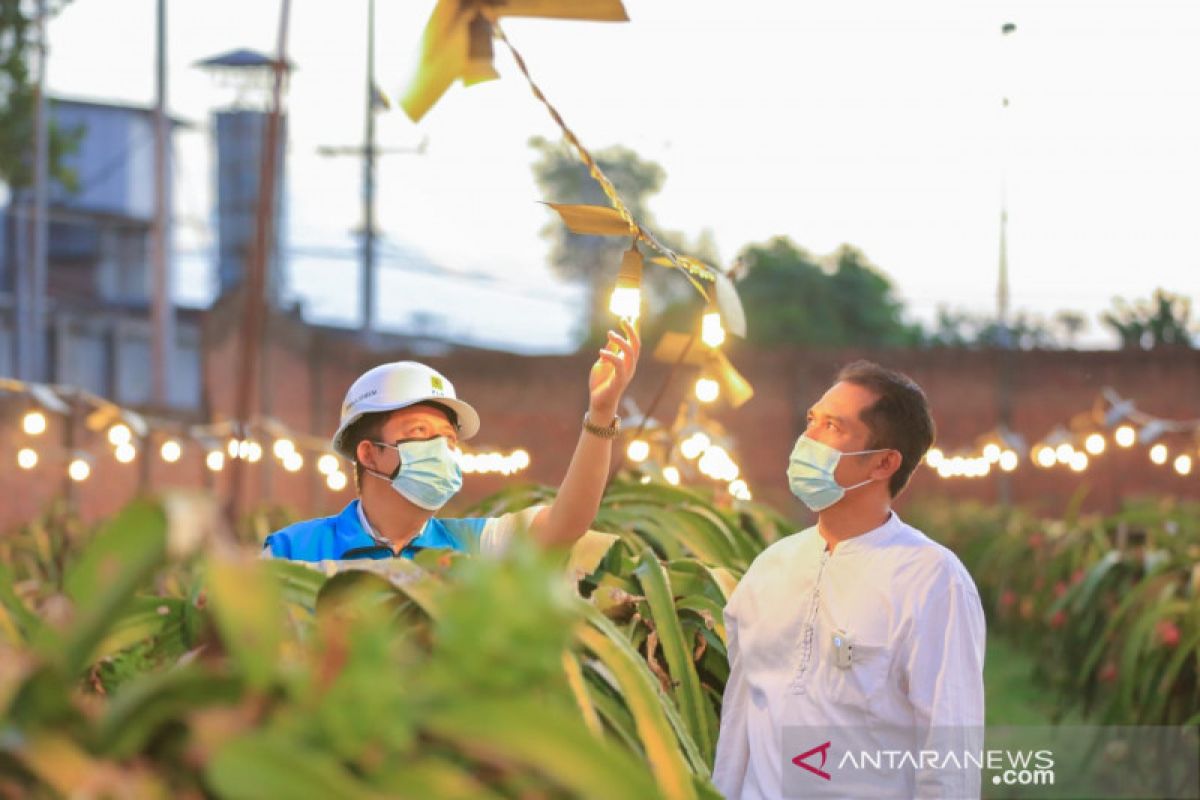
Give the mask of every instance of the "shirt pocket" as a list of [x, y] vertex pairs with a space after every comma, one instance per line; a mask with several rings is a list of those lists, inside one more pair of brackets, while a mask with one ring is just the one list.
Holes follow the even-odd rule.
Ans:
[[830, 676], [832, 697], [838, 704], [865, 710], [885, 687], [891, 669], [893, 650], [883, 642], [861, 641], [855, 638], [854, 632], [847, 631], [852, 644], [851, 661], [846, 669], [837, 665], [837, 654], [831, 638], [826, 644], [827, 672]]

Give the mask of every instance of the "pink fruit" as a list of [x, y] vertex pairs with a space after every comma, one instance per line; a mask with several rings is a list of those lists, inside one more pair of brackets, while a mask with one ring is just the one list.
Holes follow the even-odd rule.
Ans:
[[1180, 632], [1178, 627], [1172, 620], [1160, 620], [1156, 625], [1156, 632], [1160, 641], [1163, 646], [1170, 648], [1177, 646], [1180, 640]]

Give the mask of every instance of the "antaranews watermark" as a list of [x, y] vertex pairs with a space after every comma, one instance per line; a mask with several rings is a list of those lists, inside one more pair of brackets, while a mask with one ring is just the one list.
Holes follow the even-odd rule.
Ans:
[[873, 726], [860, 728], [838, 727], [788, 727], [783, 730], [782, 790], [785, 797], [806, 798], [823, 797], [858, 798], [938, 796], [949, 798], [1028, 798], [1032, 800], [1085, 797], [1100, 800], [1148, 800], [1152, 798], [1200, 800], [1200, 738], [1197, 727], [1138, 726], [1000, 726], [985, 728], [938, 727], [922, 730]]

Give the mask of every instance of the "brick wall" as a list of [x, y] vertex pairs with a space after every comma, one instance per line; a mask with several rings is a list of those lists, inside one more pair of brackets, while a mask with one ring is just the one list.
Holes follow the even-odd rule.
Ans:
[[[908, 373], [924, 387], [934, 407], [941, 447], [969, 447], [977, 436], [996, 426], [1000, 416], [998, 393], [1004, 354], [997, 352], [934, 351], [840, 352], [785, 350], [754, 352], [734, 346], [730, 356], [755, 387], [756, 396], [738, 411], [715, 414], [737, 439], [736, 457], [754, 494], [799, 520], [806, 516], [787, 490], [785, 474], [788, 452], [802, 428], [805, 409], [825, 390], [839, 366], [861, 355]], [[482, 351], [458, 351], [448, 356], [421, 359], [445, 373], [480, 413], [484, 423], [476, 445], [505, 450], [523, 446], [533, 456], [527, 479], [558, 484], [577, 439], [585, 404], [589, 356], [529, 357]], [[1168, 418], [1200, 418], [1200, 353], [1189, 351], [1129, 352], [1059, 352], [1011, 353], [1012, 428], [1032, 441], [1090, 408], [1100, 388], [1106, 385], [1137, 401], [1139, 409]], [[290, 318], [274, 318], [269, 329], [261, 409], [292, 427], [325, 437], [333, 432], [344, 391], [358, 374], [377, 363], [413, 356], [394, 350], [367, 351], [346, 334], [307, 327]], [[1150, 464], [1142, 447], [1117, 452], [1112, 446], [1085, 474], [1041, 470], [1026, 462], [1010, 477], [1013, 501], [1053, 513], [1061, 511], [1074, 493], [1086, 486], [1085, 509], [1112, 510], [1124, 497], [1166, 495], [1200, 499], [1200, 464], [1189, 478]], [[209, 486], [229, 492], [230, 470], [214, 476], [203, 467], [203, 452], [192, 446], [174, 466], [153, 457], [122, 466], [114, 461], [101, 433], [85, 435], [77, 424], [76, 442], [97, 455], [91, 479], [71, 488], [87, 518], [107, 516], [140, 490], [172, 485]], [[61, 469], [17, 470], [14, 453], [26, 438], [19, 430], [20, 406], [12, 397], [0, 409], [0, 457], [7, 468], [0, 472], [0, 531], [29, 518], [67, 485]], [[263, 462], [242, 472], [244, 498], [282, 503], [305, 515], [333, 513], [353, 495], [352, 486], [339, 494], [328, 490], [309, 462], [301, 473], [289, 474], [270, 458], [268, 442]], [[205, 414], [212, 419], [229, 418], [235, 406], [239, 340], [231, 309], [216, 310], [206, 323]], [[968, 498], [996, 502], [1000, 478], [943, 480], [921, 467], [904, 499]], [[646, 356], [630, 392], [643, 410], [649, 405], [669, 369]], [[457, 506], [487, 495], [512, 479], [470, 475]], [[691, 382], [691, 374], [682, 370], [659, 404], [657, 416], [670, 419]], [[63, 438], [63, 421], [52, 417], [47, 441]]]

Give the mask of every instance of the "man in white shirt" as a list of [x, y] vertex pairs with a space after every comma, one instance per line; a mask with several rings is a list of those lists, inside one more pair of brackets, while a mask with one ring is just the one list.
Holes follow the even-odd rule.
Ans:
[[[792, 453], [788, 473], [792, 491], [819, 516], [817, 525], [775, 543], [756, 558], [724, 609], [731, 672], [724, 695], [713, 782], [729, 800], [789, 797], [979, 797], [980, 773], [965, 762], [964, 750], [979, 751], [984, 715], [982, 670], [985, 646], [985, 619], [972, 577], [952, 552], [901, 521], [891, 507], [934, 439], [934, 425], [924, 393], [909, 377], [862, 360], [843, 368], [834, 384], [808, 412], [808, 425]], [[928, 758], [919, 752], [956, 750]]]

